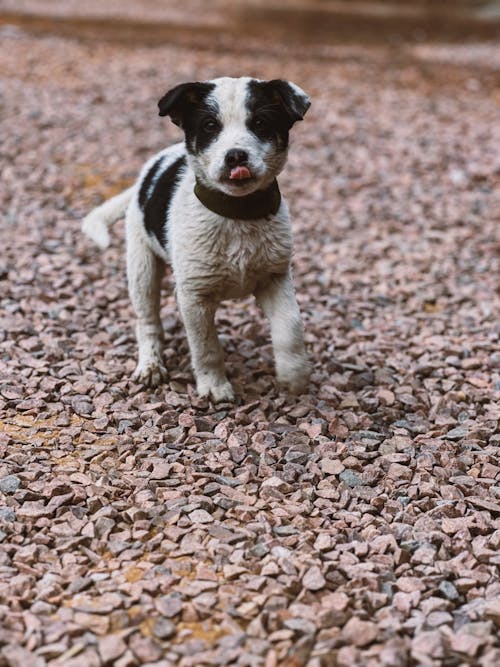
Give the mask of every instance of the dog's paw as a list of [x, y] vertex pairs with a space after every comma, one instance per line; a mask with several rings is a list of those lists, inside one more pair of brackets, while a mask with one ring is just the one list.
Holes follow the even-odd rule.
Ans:
[[279, 380], [280, 384], [285, 388], [288, 393], [298, 396], [306, 392], [309, 382], [308, 378], [304, 379], [302, 378], [298, 378], [294, 380], [285, 381]]
[[287, 364], [285, 368], [280, 368], [277, 373], [278, 382], [291, 394], [298, 395], [304, 393], [308, 386], [311, 373], [311, 367], [307, 359], [303, 359], [298, 363], [292, 364]]
[[205, 398], [211, 398], [214, 403], [222, 402], [226, 401], [231, 402], [234, 400], [234, 392], [231, 383], [227, 380], [216, 382], [205, 379], [197, 382], [197, 392], [200, 397]]
[[168, 376], [167, 370], [160, 361], [152, 361], [146, 365], [139, 364], [136, 369], [132, 377], [133, 380], [146, 386], [153, 388], [158, 386], [167, 380]]

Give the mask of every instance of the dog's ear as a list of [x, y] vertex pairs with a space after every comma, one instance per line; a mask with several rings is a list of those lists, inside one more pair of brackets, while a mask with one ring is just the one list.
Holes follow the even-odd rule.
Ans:
[[311, 104], [310, 98], [300, 87], [293, 83], [285, 80], [276, 79], [266, 82], [266, 87], [275, 103], [281, 105], [287, 114], [290, 120], [290, 127], [297, 121], [303, 120], [304, 116]]
[[183, 126], [183, 120], [186, 114], [198, 106], [203, 99], [212, 89], [212, 84], [200, 82], [182, 83], [169, 91], [158, 101], [159, 113], [160, 116], [170, 116], [173, 123], [181, 127]]

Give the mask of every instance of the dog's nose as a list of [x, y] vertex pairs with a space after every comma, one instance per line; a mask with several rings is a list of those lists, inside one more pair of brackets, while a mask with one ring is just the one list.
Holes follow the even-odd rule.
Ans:
[[227, 167], [232, 168], [242, 165], [246, 164], [248, 161], [248, 154], [246, 151], [238, 149], [231, 149], [226, 153], [225, 160]]

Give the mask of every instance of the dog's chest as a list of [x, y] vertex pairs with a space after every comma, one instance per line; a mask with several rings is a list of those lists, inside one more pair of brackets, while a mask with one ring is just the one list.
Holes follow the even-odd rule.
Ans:
[[247, 295], [255, 291], [259, 285], [265, 283], [271, 274], [283, 273], [288, 270], [292, 251], [292, 241], [288, 222], [283, 220], [235, 221], [213, 218], [203, 224], [192, 224], [184, 228], [185, 236], [181, 253], [176, 253], [175, 269], [178, 281], [182, 281], [186, 287], [219, 299], [236, 298]]

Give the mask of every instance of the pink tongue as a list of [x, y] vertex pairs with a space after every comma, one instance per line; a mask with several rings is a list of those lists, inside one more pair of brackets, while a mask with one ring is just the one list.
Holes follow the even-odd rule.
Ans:
[[249, 170], [246, 166], [237, 166], [231, 170], [229, 178], [232, 180], [242, 180], [246, 179], [251, 178], [251, 174]]

